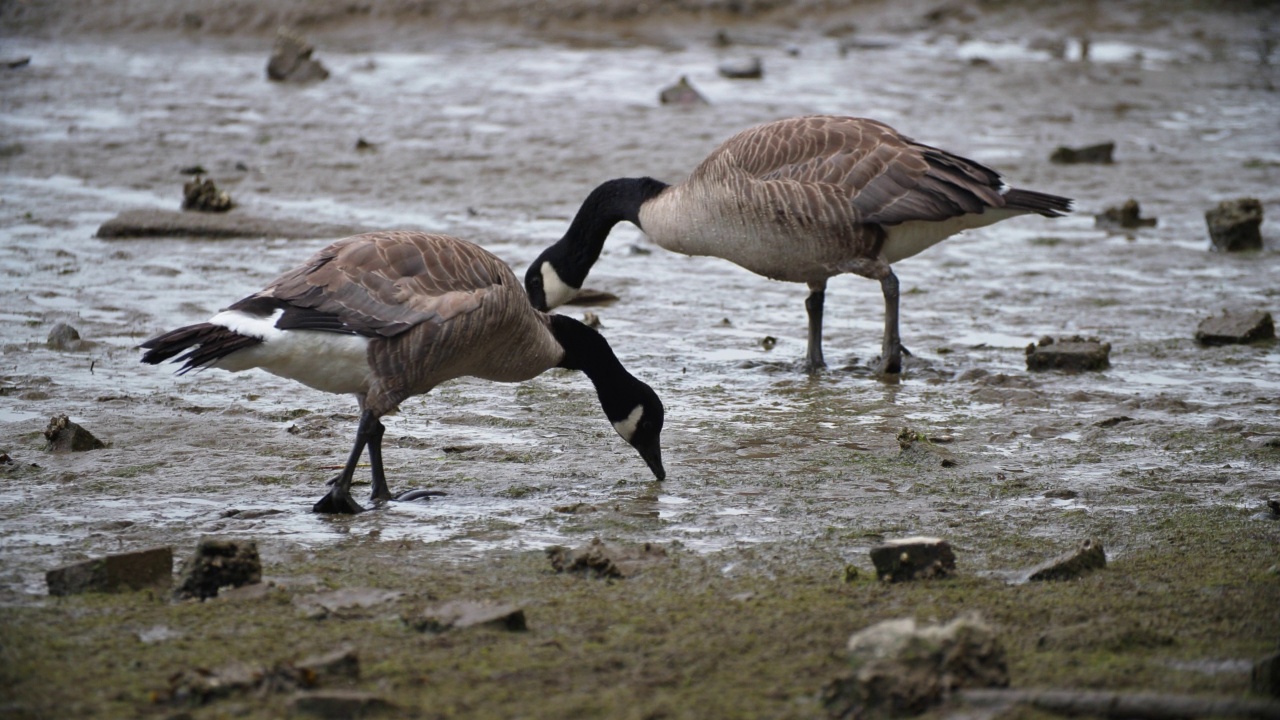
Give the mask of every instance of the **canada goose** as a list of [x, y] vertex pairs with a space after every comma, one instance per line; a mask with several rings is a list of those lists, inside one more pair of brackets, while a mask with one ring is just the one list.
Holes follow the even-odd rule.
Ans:
[[687, 180], [673, 186], [648, 177], [614, 179], [601, 184], [585, 200], [562, 239], [544, 251], [528, 270], [524, 282], [534, 306], [544, 311], [570, 300], [581, 288], [612, 227], [623, 219], [637, 225], [659, 246], [682, 254], [720, 257], [770, 279], [807, 283], [808, 341], [806, 368], [811, 373], [825, 367], [822, 351], [822, 319], [827, 279], [845, 272], [881, 281], [886, 310], [880, 373], [899, 374], [903, 352], [898, 331], [898, 281], [890, 264], [914, 255], [956, 233], [1029, 212], [1056, 218], [1071, 209], [1071, 199], [1006, 186], [996, 172], [975, 162], [911, 140], [878, 121], [853, 117], [809, 116], [776, 121], [745, 130], [725, 141], [697, 166]]
[[409, 232], [375, 232], [339, 240], [268, 284], [266, 288], [237, 302], [205, 322], [176, 329], [143, 342], [143, 363], [157, 364], [185, 352], [173, 361], [184, 363], [178, 374], [211, 366], [235, 372], [257, 368], [329, 393], [354, 393], [362, 411], [353, 447], [342, 472], [332, 481], [332, 490], [313, 507], [316, 512], [357, 513], [364, 509], [350, 497], [349, 488], [357, 463], [367, 446], [372, 472], [372, 500], [391, 500], [381, 460], [382, 417], [410, 397], [426, 393], [444, 381], [468, 375], [507, 383], [527, 380], [554, 366], [582, 370], [594, 383], [603, 410], [617, 432], [638, 451], [658, 480], [665, 478], [660, 449], [664, 407], [652, 388], [625, 371], [602, 335], [568, 316], [543, 314], [533, 308], [508, 265], [478, 246], [449, 236]]

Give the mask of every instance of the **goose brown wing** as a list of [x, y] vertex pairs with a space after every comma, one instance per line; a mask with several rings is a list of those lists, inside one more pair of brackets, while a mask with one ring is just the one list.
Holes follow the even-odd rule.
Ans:
[[729, 139], [699, 166], [704, 173], [735, 168], [766, 184], [778, 184], [780, 193], [805, 193], [807, 188], [821, 191], [821, 195], [846, 197], [860, 222], [889, 225], [918, 220], [939, 221], [969, 213], [980, 213], [987, 207], [1004, 207], [999, 174], [978, 163], [908, 139], [886, 125], [869, 119], [827, 116], [810, 116], [779, 121], [749, 129]]
[[350, 237], [326, 247], [300, 266], [282, 275], [260, 292], [236, 304], [271, 303], [286, 309], [276, 326], [282, 329], [311, 329], [391, 338], [424, 323], [441, 324], [478, 308], [486, 295], [499, 287], [518, 284], [508, 266], [480, 247], [449, 236], [410, 232], [380, 232]]

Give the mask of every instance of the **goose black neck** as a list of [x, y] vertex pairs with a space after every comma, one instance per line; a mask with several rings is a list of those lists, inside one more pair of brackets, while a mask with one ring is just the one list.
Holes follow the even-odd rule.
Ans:
[[565, 235], [557, 244], [564, 261], [557, 269], [565, 274], [563, 279], [579, 288], [588, 271], [598, 259], [604, 243], [614, 225], [621, 221], [628, 221], [640, 228], [639, 211], [645, 203], [662, 192], [668, 185], [651, 177], [636, 178], [620, 178], [608, 181], [595, 188], [582, 204]]
[[563, 368], [582, 371], [592, 382], [596, 389], [602, 408], [612, 422], [626, 417], [636, 404], [625, 397], [627, 389], [640, 382], [625, 369], [612, 350], [606, 339], [599, 333], [582, 323], [565, 315], [553, 314], [550, 318], [551, 332], [564, 351], [564, 356], [558, 366]]

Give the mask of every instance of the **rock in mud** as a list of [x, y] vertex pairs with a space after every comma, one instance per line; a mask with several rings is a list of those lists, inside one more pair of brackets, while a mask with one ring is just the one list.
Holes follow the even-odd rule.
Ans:
[[718, 73], [723, 77], [731, 79], [763, 79], [763, 62], [758, 56], [724, 63], [718, 66]]
[[895, 717], [919, 714], [947, 699], [954, 691], [965, 688], [1007, 687], [1010, 681], [1005, 651], [994, 630], [979, 618], [974, 616], [958, 618], [947, 624], [918, 627], [914, 619], [891, 620], [879, 623], [852, 635], [847, 644], [852, 670], [829, 682], [822, 692], [822, 702], [833, 718]]
[[266, 237], [271, 238], [305, 239], [338, 238], [358, 234], [364, 230], [354, 226], [337, 225], [302, 221], [278, 220], [241, 215], [237, 213], [192, 213], [158, 210], [132, 210], [123, 212], [99, 226], [96, 236], [103, 239], [151, 237], [252, 238]]
[[175, 705], [203, 705], [223, 698], [257, 689], [267, 680], [268, 672], [260, 666], [237, 662], [216, 669], [196, 668], [178, 672], [170, 677], [168, 690], [160, 697]]
[[904, 427], [899, 431], [897, 438], [900, 448], [899, 457], [904, 460], [933, 463], [945, 468], [955, 467], [960, 464], [959, 459], [950, 450], [938, 446], [935, 439], [929, 438], [923, 434]]
[[1242, 198], [1236, 200], [1224, 201], [1214, 208], [1206, 211], [1205, 217], [1213, 248], [1220, 251], [1229, 252], [1260, 250], [1263, 246], [1260, 230], [1263, 217], [1263, 210], [1260, 201], [1254, 198]]
[[1270, 313], [1263, 311], [1255, 311], [1240, 313], [1225, 311], [1223, 315], [1206, 318], [1199, 323], [1194, 338], [1203, 345], [1214, 346], [1233, 344], [1246, 344], [1258, 341], [1276, 338], [1274, 321]]
[[1066, 339], [1056, 341], [1051, 337], [1041, 338], [1038, 343], [1029, 344], [1026, 349], [1027, 368], [1031, 371], [1063, 370], [1068, 371], [1100, 371], [1109, 367], [1110, 344], [1101, 342], [1096, 338], [1084, 338], [1077, 335]]
[[228, 193], [218, 189], [212, 179], [197, 177], [183, 184], [183, 195], [182, 210], [187, 211], [220, 213], [229, 211], [235, 205]]
[[77, 330], [72, 326], [62, 322], [57, 322], [51, 330], [46, 341], [47, 346], [55, 350], [68, 351], [78, 351], [84, 344]]
[[677, 83], [661, 90], [659, 95], [660, 103], [664, 105], [692, 106], [709, 104], [705, 97], [689, 83], [686, 76], [681, 76]]
[[174, 594], [177, 599], [197, 598], [201, 600], [217, 596], [220, 588], [245, 586], [261, 582], [261, 563], [255, 541], [217, 538], [204, 538], [200, 542], [195, 554], [188, 560]]
[[173, 558], [171, 547], [161, 547], [134, 552], [112, 555], [66, 566], [48, 571], [46, 577], [50, 595], [61, 596], [90, 592], [116, 592], [149, 588], [166, 589], [172, 584]]
[[441, 632], [453, 629], [463, 629], [476, 626], [487, 626], [510, 631], [523, 631], [527, 629], [525, 614], [522, 608], [513, 604], [501, 604], [483, 601], [450, 601], [427, 609], [419, 616], [408, 621], [411, 626], [420, 631]]
[[369, 718], [399, 716], [399, 706], [371, 693], [352, 690], [325, 690], [299, 693], [290, 701], [293, 714], [336, 720], [348, 720], [356, 718]]
[[1105, 568], [1106, 564], [1105, 552], [1102, 543], [1093, 539], [1085, 539], [1078, 548], [1046, 562], [1030, 570], [1027, 577], [1029, 581], [1045, 581], [1073, 579], [1088, 573], [1095, 569]]
[[1131, 229], [1145, 227], [1155, 227], [1157, 223], [1157, 218], [1141, 218], [1140, 204], [1134, 199], [1130, 199], [1120, 206], [1106, 208], [1103, 213], [1095, 215], [1095, 226], [1104, 228]]
[[1280, 653], [1275, 653], [1254, 664], [1251, 673], [1251, 681], [1250, 688], [1252, 692], [1259, 695], [1280, 698]]
[[634, 576], [653, 564], [667, 560], [666, 550], [650, 542], [639, 545], [621, 545], [605, 542], [595, 537], [589, 544], [576, 548], [568, 548], [561, 546], [550, 547], [546, 551], [552, 565], [557, 572], [572, 572], [594, 577], [621, 579]]
[[360, 666], [357, 650], [351, 647], [345, 647], [328, 653], [310, 657], [291, 664], [297, 675], [298, 685], [308, 688], [334, 683], [358, 680], [360, 676]]
[[273, 81], [280, 82], [303, 83], [323, 80], [329, 78], [329, 72], [318, 60], [312, 59], [313, 47], [305, 39], [282, 28], [277, 35], [273, 49], [266, 68], [267, 77]]
[[106, 448], [105, 444], [80, 425], [69, 420], [67, 415], [59, 415], [50, 419], [49, 423], [44, 431], [44, 435], [48, 441], [47, 450], [55, 453], [74, 452], [80, 452]]
[[870, 555], [877, 572], [877, 579], [893, 582], [947, 577], [955, 573], [955, 557], [951, 547], [947, 541], [937, 538], [919, 536], [888, 541], [872, 549]]
[[1051, 162], [1062, 164], [1109, 164], [1113, 163], [1114, 142], [1108, 142], [1077, 148], [1072, 148], [1064, 146], [1060, 146], [1053, 152], [1049, 158]]
[[344, 617], [356, 617], [363, 616], [366, 610], [401, 598], [406, 593], [402, 591], [373, 588], [344, 588], [342, 589], [296, 597], [293, 603], [317, 619], [333, 615]]

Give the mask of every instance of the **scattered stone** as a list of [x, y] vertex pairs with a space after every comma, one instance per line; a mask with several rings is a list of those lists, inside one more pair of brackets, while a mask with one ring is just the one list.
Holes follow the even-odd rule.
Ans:
[[964, 688], [1007, 687], [1010, 681], [1004, 648], [993, 629], [976, 616], [958, 618], [947, 624], [918, 627], [914, 619], [891, 620], [879, 623], [852, 635], [848, 642], [851, 670], [830, 682], [823, 688], [821, 700], [832, 716], [840, 718], [895, 717], [919, 714], [944, 701], [955, 691]]
[[764, 350], [769, 351], [776, 347], [777, 342], [777, 338], [773, 336], [764, 336], [759, 342], [760, 345]]
[[1206, 318], [1199, 323], [1195, 335], [1196, 342], [1211, 346], [1234, 344], [1246, 344], [1262, 340], [1272, 339], [1276, 337], [1274, 321], [1270, 313], [1258, 310], [1241, 313], [1233, 313], [1225, 310], [1223, 315]]
[[[357, 139], [355, 146], [356, 151], [361, 152], [376, 151], [376, 145], [368, 141], [365, 138], [361, 137]], [[475, 213], [469, 208], [467, 209], [474, 215]]]
[[1106, 568], [1106, 558], [1102, 543], [1093, 539], [1085, 539], [1076, 550], [1066, 553], [1033, 568], [1028, 574], [1027, 579], [1033, 581], [1067, 580], [1082, 576], [1095, 569]]
[[80, 335], [74, 327], [64, 322], [58, 322], [51, 329], [46, 341], [47, 346], [56, 350], [73, 352], [85, 349], [89, 344], [82, 340]]
[[30, 56], [25, 56], [14, 59], [6, 59], [0, 62], [8, 69], [17, 69], [25, 67], [29, 65], [31, 60]]
[[1108, 228], [1133, 229], [1143, 227], [1155, 227], [1157, 223], [1157, 218], [1142, 218], [1139, 203], [1134, 199], [1130, 199], [1121, 206], [1106, 208], [1103, 213], [1095, 215], [1095, 225], [1099, 227]]
[[418, 617], [407, 622], [418, 631], [442, 632], [452, 629], [460, 629], [485, 625], [510, 631], [523, 631], [527, 629], [525, 614], [522, 608], [513, 604], [498, 604], [482, 601], [451, 601], [427, 609]]
[[111, 555], [50, 570], [45, 574], [50, 596], [62, 596], [90, 592], [116, 592], [149, 588], [166, 589], [172, 584], [173, 558], [171, 547], [162, 547], [127, 553]]
[[944, 578], [955, 573], [955, 556], [948, 542], [938, 538], [918, 536], [887, 541], [871, 550], [871, 558], [877, 572], [877, 579], [897, 582], [917, 579]]
[[237, 213], [194, 213], [159, 210], [129, 210], [121, 213], [104, 223], [97, 229], [96, 237], [103, 239], [150, 237], [256, 238], [260, 237], [302, 239], [339, 238], [361, 233], [365, 231], [360, 227], [300, 221], [278, 220], [241, 215]]
[[1224, 201], [1214, 208], [1206, 211], [1205, 216], [1213, 248], [1220, 251], [1233, 252], [1263, 249], [1263, 245], [1260, 230], [1263, 217], [1263, 210], [1260, 201], [1254, 198], [1241, 198], [1236, 200]]
[[686, 76], [681, 76], [677, 83], [661, 90], [659, 95], [660, 103], [664, 105], [692, 106], [709, 104], [705, 97], [689, 83]]
[[251, 691], [261, 686], [267, 678], [267, 674], [263, 667], [236, 662], [214, 670], [204, 668], [195, 668], [176, 673], [170, 677], [168, 690], [163, 696], [169, 703], [177, 705], [203, 705], [236, 694]]
[[351, 690], [326, 690], [299, 693], [291, 700], [292, 713], [336, 720], [348, 720], [354, 718], [370, 718], [384, 716], [398, 712], [398, 706], [382, 698], [367, 692]]
[[718, 66], [718, 73], [723, 77], [731, 79], [763, 79], [763, 61], [758, 57], [752, 57], [747, 59], [727, 62]]
[[331, 683], [358, 680], [360, 675], [360, 666], [357, 651], [351, 647], [344, 647], [332, 652], [307, 658], [292, 664], [297, 673], [298, 683], [301, 687], [309, 688]]
[[234, 205], [230, 195], [226, 192], [218, 189], [212, 179], [203, 179], [198, 176], [184, 184], [183, 188], [184, 196], [182, 207], [183, 211], [212, 212], [218, 213], [229, 211]]
[[182, 573], [180, 582], [174, 594], [177, 599], [197, 598], [201, 600], [217, 596], [220, 588], [245, 586], [261, 582], [261, 563], [255, 541], [217, 538], [203, 538], [194, 555], [189, 559]]
[[590, 288], [582, 288], [575, 296], [566, 303], [570, 305], [587, 306], [594, 306], [611, 304], [619, 300], [618, 296], [612, 293], [607, 292]]
[[589, 311], [584, 313], [582, 321], [583, 324], [589, 327], [597, 329], [601, 327], [601, 321], [598, 314]]
[[48, 442], [46, 450], [57, 453], [87, 451], [106, 448], [106, 445], [85, 428], [69, 420], [68, 415], [59, 415], [52, 418], [43, 432]]
[[[904, 460], [936, 463], [946, 468], [954, 467], [960, 464], [959, 460], [954, 453], [947, 449], [936, 445], [932, 439], [905, 426], [898, 432], [897, 439], [900, 449], [899, 458]], [[942, 442], [950, 442], [949, 439]]]
[[1128, 416], [1121, 415], [1119, 416], [1112, 416], [1093, 423], [1093, 427], [1104, 428], [1110, 428], [1125, 422], [1129, 422], [1133, 421], [1133, 418]]
[[652, 543], [626, 546], [603, 542], [600, 538], [595, 538], [586, 545], [572, 549], [561, 546], [549, 547], [546, 551], [553, 568], [558, 572], [575, 572], [594, 577], [613, 578], [625, 578], [634, 576], [652, 564], [666, 560], [667, 556], [665, 549]]
[[1078, 497], [1078, 492], [1068, 489], [1055, 489], [1044, 492], [1044, 497], [1050, 499], [1070, 500]]
[[1109, 354], [1111, 347], [1109, 343], [1102, 343], [1096, 338], [1085, 338], [1077, 336], [1058, 341], [1046, 336], [1040, 339], [1038, 343], [1029, 344], [1026, 349], [1027, 368], [1031, 371], [1061, 370], [1072, 371], [1100, 371], [1109, 367]]
[[1063, 164], [1080, 164], [1084, 163], [1101, 164], [1109, 164], [1113, 163], [1114, 141], [1077, 148], [1071, 148], [1064, 146], [1060, 146], [1053, 152], [1049, 158], [1051, 162]]
[[1260, 695], [1280, 698], [1280, 653], [1275, 653], [1254, 664], [1251, 673], [1251, 683], [1250, 688], [1253, 693]]
[[303, 83], [323, 80], [329, 78], [329, 71], [317, 60], [310, 58], [315, 49], [304, 38], [285, 29], [281, 28], [278, 32], [266, 70], [268, 79], [279, 82]]
[[405, 595], [403, 591], [368, 588], [344, 588], [337, 590], [296, 597], [293, 603], [318, 618], [334, 615], [345, 617], [354, 617], [363, 615], [365, 610], [396, 600]]

